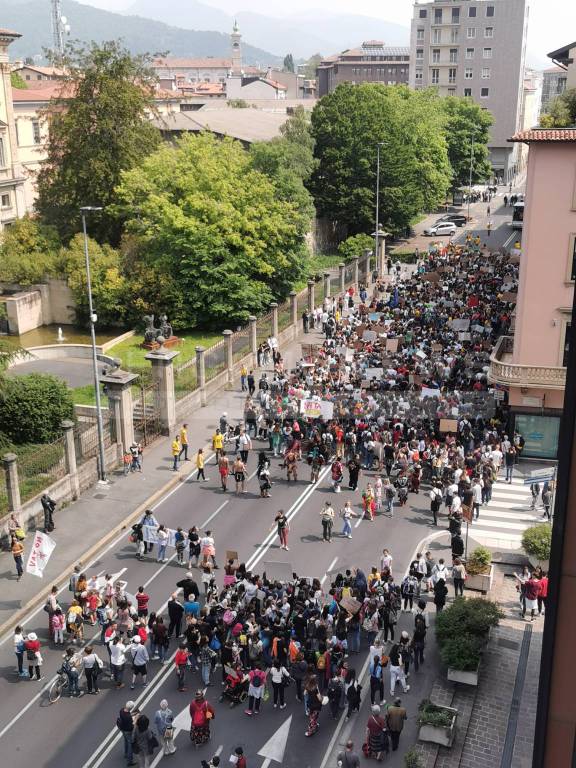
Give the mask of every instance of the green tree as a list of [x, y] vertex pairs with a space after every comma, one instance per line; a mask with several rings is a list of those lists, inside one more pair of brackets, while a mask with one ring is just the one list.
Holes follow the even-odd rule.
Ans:
[[316, 79], [316, 70], [320, 63], [323, 59], [323, 57], [320, 53], [316, 53], [309, 58], [306, 62], [304, 68], [304, 77], [308, 79]]
[[[489, 158], [488, 142], [489, 138], [489, 129], [493, 122], [491, 114], [469, 98], [447, 97], [440, 100], [446, 117], [445, 133], [448, 150], [448, 155], [453, 173], [452, 185], [454, 189], [464, 186], [468, 186], [470, 175], [470, 158], [472, 149], [472, 184], [483, 182], [491, 176], [492, 170]], [[474, 141], [473, 149], [471, 145], [472, 136]]]
[[118, 215], [132, 219], [127, 227], [132, 239], [132, 260], [139, 276], [145, 276], [150, 266], [152, 275], [166, 275], [161, 294], [157, 294], [156, 311], [165, 310], [179, 327], [208, 326], [229, 326], [246, 320], [249, 314], [266, 309], [273, 298], [284, 298], [302, 273], [305, 253], [302, 216], [295, 203], [279, 199], [275, 185], [265, 174], [252, 167], [252, 158], [239, 143], [228, 139], [220, 141], [210, 133], [180, 138], [176, 147], [164, 146], [142, 163], [140, 167], [124, 173], [118, 190]]
[[[133, 56], [116, 42], [107, 42], [100, 45], [93, 43], [87, 47], [68, 47], [62, 63], [67, 71], [61, 95], [52, 102], [48, 110], [49, 132], [46, 161], [38, 174], [38, 196], [36, 207], [43, 221], [56, 226], [61, 236], [67, 240], [80, 230], [80, 207], [90, 205], [108, 207], [114, 200], [114, 189], [120, 180], [121, 172], [134, 167], [159, 145], [160, 134], [149, 122], [147, 114], [154, 111], [153, 100], [154, 74], [149, 65], [149, 56]], [[118, 242], [122, 223], [105, 210], [102, 215], [89, 218], [90, 231], [101, 241]]]
[[361, 256], [364, 249], [374, 249], [375, 241], [369, 234], [361, 233], [350, 237], [340, 243], [338, 247], [338, 253], [342, 256], [342, 261], [346, 263], [352, 260], [356, 256]]
[[40, 282], [47, 276], [56, 276], [59, 272], [58, 250], [61, 244], [56, 231], [53, 227], [45, 226], [27, 215], [15, 221], [11, 227], [4, 229], [0, 241], [0, 281], [19, 284], [25, 286]]
[[349, 234], [365, 232], [374, 226], [377, 144], [381, 143], [380, 199], [380, 222], [385, 229], [394, 232], [404, 231], [421, 211], [433, 208], [445, 199], [451, 176], [443, 128], [444, 120], [439, 98], [431, 91], [413, 92], [404, 87], [390, 87], [374, 84], [353, 85], [346, 82], [319, 101], [312, 112], [312, 132], [318, 166], [312, 175], [309, 185], [314, 197], [318, 214], [330, 220]]
[[14, 71], [11, 74], [11, 84], [13, 88], [22, 89], [27, 89], [27, 84], [25, 80], [21, 76], [18, 72]]
[[552, 100], [547, 113], [542, 115], [540, 123], [541, 127], [546, 128], [555, 128], [568, 127], [576, 125], [576, 88], [572, 88], [565, 91], [564, 93]]
[[294, 73], [295, 71], [295, 66], [293, 56], [291, 52], [284, 57], [283, 63], [283, 67], [284, 71]]
[[56, 377], [44, 374], [29, 374], [4, 380], [0, 392], [0, 422], [4, 434], [15, 443], [44, 443], [52, 441], [62, 432], [61, 425], [62, 420], [75, 418], [71, 394], [64, 382]]

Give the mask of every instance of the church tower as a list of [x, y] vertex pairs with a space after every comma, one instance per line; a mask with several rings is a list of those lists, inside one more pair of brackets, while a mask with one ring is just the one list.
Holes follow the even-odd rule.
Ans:
[[241, 40], [241, 34], [240, 34], [237, 21], [235, 20], [231, 36], [232, 52], [232, 76], [240, 76], [242, 72], [242, 63]]

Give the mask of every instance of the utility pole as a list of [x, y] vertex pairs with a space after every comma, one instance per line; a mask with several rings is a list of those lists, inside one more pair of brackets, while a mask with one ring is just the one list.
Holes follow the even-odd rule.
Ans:
[[62, 15], [61, 0], [50, 0], [51, 4], [51, 17], [53, 41], [53, 55], [61, 57], [64, 53], [64, 38], [70, 31], [70, 26], [68, 25], [66, 17]]
[[469, 222], [470, 216], [471, 192], [472, 185], [473, 165], [473, 161], [474, 139], [474, 132], [472, 132], [471, 135], [470, 165], [469, 168], [469, 183], [468, 206], [468, 211], [467, 216]]
[[379, 206], [380, 184], [380, 149], [384, 142], [377, 142], [377, 163], [376, 186], [376, 205], [375, 238], [375, 245], [374, 252], [376, 269], [378, 269], [380, 275], [380, 271], [378, 268], [379, 260], [379, 232], [380, 228], [379, 217]]

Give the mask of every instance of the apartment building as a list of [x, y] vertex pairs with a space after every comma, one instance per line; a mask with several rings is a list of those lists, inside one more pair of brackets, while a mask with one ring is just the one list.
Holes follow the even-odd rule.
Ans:
[[389, 85], [408, 84], [409, 77], [410, 51], [409, 47], [396, 47], [386, 46], [384, 42], [375, 40], [364, 41], [359, 48], [345, 50], [341, 53], [323, 59], [317, 68], [317, 92], [318, 98], [331, 92], [341, 83], [347, 82], [357, 84], [369, 82]]
[[515, 134], [510, 142], [529, 145], [519, 285], [513, 336], [504, 336], [500, 338], [491, 357], [488, 379], [507, 390], [514, 425], [526, 438], [525, 455], [552, 459], [556, 458], [570, 340], [572, 336], [571, 320], [576, 268], [576, 129], [532, 129]]
[[411, 29], [409, 83], [413, 88], [437, 87], [441, 96], [467, 96], [491, 112], [494, 119], [489, 144], [491, 161], [495, 178], [505, 183], [511, 180], [518, 170], [519, 155], [517, 145], [508, 143], [508, 138], [518, 130], [522, 104], [522, 93], [528, 12], [526, 0], [435, 0], [435, 2], [415, 3]]
[[565, 69], [556, 66], [544, 70], [543, 74], [541, 104], [541, 114], [548, 113], [551, 102], [566, 90], [567, 80], [567, 74]]
[[566, 88], [576, 88], [576, 42], [573, 42], [547, 54], [552, 61], [565, 71], [566, 75]]
[[11, 67], [8, 50], [11, 43], [19, 38], [21, 34], [5, 29], [0, 29], [0, 232], [17, 218], [23, 215], [26, 211], [24, 192], [25, 177], [19, 159], [12, 99], [11, 72]]

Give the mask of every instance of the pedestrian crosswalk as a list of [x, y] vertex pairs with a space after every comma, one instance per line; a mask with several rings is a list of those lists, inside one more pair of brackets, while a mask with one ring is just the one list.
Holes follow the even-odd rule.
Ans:
[[498, 549], [515, 550], [521, 548], [522, 534], [529, 527], [541, 521], [541, 507], [536, 510], [531, 509], [532, 498], [529, 486], [524, 486], [522, 477], [515, 477], [510, 484], [501, 479], [493, 485], [492, 500], [486, 505], [481, 507], [479, 519], [474, 521], [469, 530], [469, 535], [475, 542]]

